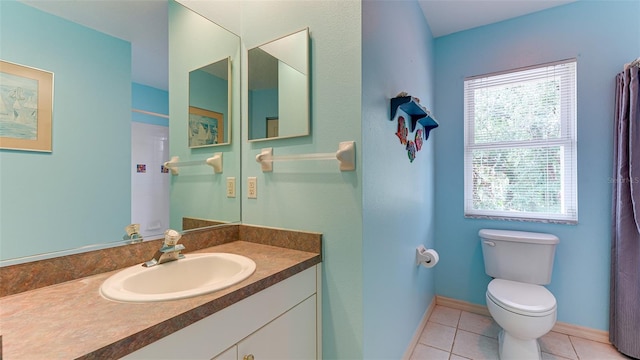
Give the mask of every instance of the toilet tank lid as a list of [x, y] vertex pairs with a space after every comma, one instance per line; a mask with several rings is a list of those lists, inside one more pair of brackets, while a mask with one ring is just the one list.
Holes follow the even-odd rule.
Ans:
[[517, 231], [507, 230], [485, 229], [481, 229], [478, 233], [481, 239], [490, 240], [497, 240], [518, 242], [522, 242], [542, 244], [555, 244], [559, 243], [559, 238], [555, 235], [544, 233]]

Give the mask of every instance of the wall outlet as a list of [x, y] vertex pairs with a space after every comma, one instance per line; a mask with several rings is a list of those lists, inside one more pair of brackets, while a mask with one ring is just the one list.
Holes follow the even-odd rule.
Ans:
[[251, 199], [256, 199], [257, 197], [257, 178], [255, 177], [248, 177], [247, 197]]
[[236, 198], [236, 194], [235, 177], [227, 177], [226, 182], [226, 196], [229, 198]]

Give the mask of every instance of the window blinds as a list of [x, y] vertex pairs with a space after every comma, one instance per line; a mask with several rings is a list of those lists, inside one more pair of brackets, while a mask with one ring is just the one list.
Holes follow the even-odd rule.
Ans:
[[576, 60], [572, 59], [559, 62], [510, 71], [467, 78], [464, 83], [465, 117], [465, 217], [490, 217], [553, 222], [577, 223], [576, 134]]

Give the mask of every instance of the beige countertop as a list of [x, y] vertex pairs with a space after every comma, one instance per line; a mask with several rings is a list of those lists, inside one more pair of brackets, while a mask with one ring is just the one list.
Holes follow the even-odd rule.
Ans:
[[233, 286], [213, 293], [185, 299], [150, 303], [129, 303], [106, 300], [99, 294], [99, 288], [104, 280], [117, 271], [108, 272], [20, 293], [0, 298], [0, 332], [2, 343], [0, 358], [5, 360], [20, 359], [109, 359], [121, 357], [191, 324], [320, 262], [321, 254], [244, 241], [235, 241], [200, 250], [196, 252], [224, 252], [245, 255], [256, 262], [256, 271], [246, 280]]

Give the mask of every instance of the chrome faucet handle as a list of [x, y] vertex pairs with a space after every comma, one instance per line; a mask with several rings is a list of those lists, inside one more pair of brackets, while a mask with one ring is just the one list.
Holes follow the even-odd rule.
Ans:
[[164, 236], [165, 234], [164, 246], [175, 246], [181, 237], [181, 236], [177, 231], [172, 229], [169, 229], [165, 231]]
[[184, 244], [176, 244], [181, 237], [181, 236], [177, 231], [170, 229], [165, 232], [165, 239], [163, 245], [155, 254], [152, 259], [144, 263], [143, 266], [150, 267], [161, 264], [166, 262], [173, 261], [181, 259], [185, 257], [185, 256], [179, 252], [185, 249]]

